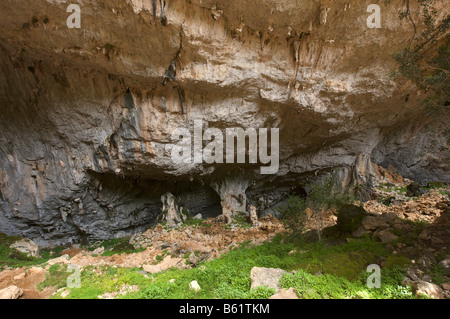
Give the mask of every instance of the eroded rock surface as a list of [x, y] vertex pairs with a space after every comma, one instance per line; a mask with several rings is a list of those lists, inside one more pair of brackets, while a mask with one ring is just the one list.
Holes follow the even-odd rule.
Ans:
[[[131, 235], [154, 223], [162, 211], [161, 195], [169, 192], [179, 197], [190, 213], [209, 217], [243, 211], [251, 204], [268, 213], [298, 186], [299, 180], [316, 178], [338, 167], [344, 182], [368, 182], [374, 175], [370, 162], [393, 166], [405, 176], [424, 182], [437, 179], [448, 182], [448, 119], [427, 119], [420, 104], [424, 96], [410, 83], [394, 82], [387, 74], [395, 67], [391, 52], [407, 46], [413, 30], [410, 22], [398, 18], [401, 2], [382, 4], [382, 29], [368, 29], [366, 23], [368, 15], [364, 2], [326, 1], [176, 0], [152, 3], [146, 0], [105, 1], [86, 2], [81, 5], [82, 29], [68, 29], [67, 24], [67, 2], [52, 0], [1, 1], [0, 43], [0, 232], [32, 239], [39, 245], [75, 243]], [[175, 145], [171, 134], [178, 128], [186, 128], [192, 132], [194, 120], [202, 120], [205, 128], [280, 128], [280, 160], [278, 172], [273, 175], [260, 175], [260, 164], [174, 163], [170, 157]], [[423, 26], [415, 3], [410, 9], [419, 29]], [[438, 3], [439, 14], [446, 14], [446, 6]]]

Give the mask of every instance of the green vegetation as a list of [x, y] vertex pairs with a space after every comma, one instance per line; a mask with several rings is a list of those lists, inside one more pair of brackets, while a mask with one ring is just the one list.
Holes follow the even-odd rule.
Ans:
[[330, 298], [337, 299], [413, 299], [417, 298], [412, 295], [410, 288], [402, 287], [400, 283], [406, 273], [402, 268], [397, 268], [390, 270], [382, 270], [381, 289], [375, 288], [371, 289], [367, 287], [366, 283], [367, 277], [367, 273], [361, 273], [356, 281], [349, 281], [348, 279], [328, 274], [317, 276], [311, 274], [303, 270], [299, 270], [293, 275], [284, 275], [280, 283], [283, 288], [294, 287], [301, 298], [312, 299], [328, 299]]
[[110, 50], [112, 50], [116, 48], [115, 45], [108, 43], [104, 45], [105, 49]]
[[29, 266], [38, 265], [44, 263], [51, 258], [59, 257], [63, 248], [59, 247], [53, 248], [52, 250], [46, 249], [40, 251], [40, 257], [38, 258], [27, 256], [27, 254], [18, 252], [17, 250], [9, 247], [12, 244], [17, 241], [23, 239], [20, 237], [10, 236], [0, 233], [0, 270], [6, 267], [19, 268], [25, 266]]
[[397, 266], [403, 268], [409, 266], [411, 263], [411, 261], [407, 258], [401, 255], [392, 255], [388, 257], [385, 262], [384, 267], [388, 269], [392, 269]]
[[[73, 288], [68, 298], [96, 298], [104, 293], [119, 291], [123, 285], [137, 285], [140, 290], [116, 298], [193, 299], [215, 298], [224, 299], [252, 299], [267, 298], [275, 292], [271, 289], [261, 288], [250, 290], [250, 271], [254, 267], [280, 268], [289, 271], [297, 270], [295, 275], [288, 274], [283, 277], [281, 285], [286, 288], [295, 287], [302, 297], [307, 298], [413, 298], [410, 289], [400, 286], [406, 269], [396, 266], [392, 269], [382, 268], [382, 289], [368, 289], [366, 283], [369, 275], [366, 271], [367, 265], [373, 262], [376, 257], [387, 257], [388, 255], [382, 244], [367, 237], [356, 239], [342, 245], [328, 246], [323, 242], [307, 243], [303, 241], [290, 242], [288, 237], [277, 235], [272, 241], [256, 246], [246, 243], [219, 258], [201, 263], [197, 268], [182, 270], [173, 268], [153, 275], [143, 273], [141, 269], [135, 268], [131, 269], [107, 267], [85, 267], [81, 274], [81, 288]], [[197, 292], [189, 289], [189, 282], [197, 280], [202, 289]], [[324, 275], [314, 276], [319, 271]]]
[[47, 287], [54, 287], [57, 289], [61, 288], [66, 287], [67, 283], [67, 279], [71, 274], [71, 273], [67, 271], [67, 265], [64, 265], [56, 264], [51, 266], [50, 265], [49, 271], [46, 275], [46, 277], [44, 281], [38, 284], [38, 290], [42, 290]]
[[440, 285], [443, 283], [444, 283], [444, 278], [446, 274], [446, 269], [440, 265], [438, 264], [432, 264], [431, 273], [433, 283]]
[[224, 226], [224, 228], [229, 229], [233, 226], [240, 228], [247, 229], [251, 228], [251, 225], [247, 216], [244, 212], [237, 212], [232, 218], [232, 222], [229, 224]]
[[410, 20], [414, 28], [414, 35], [408, 47], [400, 51], [393, 53], [393, 58], [398, 62], [399, 66], [396, 72], [402, 76], [412, 81], [421, 89], [425, 90], [428, 94], [424, 102], [426, 108], [430, 114], [438, 114], [448, 111], [450, 103], [450, 83], [449, 79], [450, 67], [450, 53], [449, 51], [450, 39], [448, 31], [450, 24], [450, 15], [445, 16], [441, 21], [437, 21], [437, 12], [433, 7], [434, 0], [418, 0], [421, 10], [423, 19], [425, 23], [425, 28], [421, 34], [417, 34], [417, 28], [409, 10], [409, 0], [407, 0], [407, 9], [400, 13], [400, 19], [406, 18]]
[[101, 256], [111, 256], [117, 254], [121, 254], [125, 253], [127, 254], [140, 252], [145, 250], [145, 248], [134, 249], [134, 246], [129, 243], [130, 237], [122, 238], [108, 240], [101, 243], [97, 243], [86, 248], [91, 252], [100, 247], [105, 247], [105, 252]]
[[290, 197], [286, 205], [278, 209], [282, 217], [282, 221], [287, 229], [291, 231], [294, 237], [300, 237], [305, 235], [307, 215], [306, 210], [309, 209], [313, 212], [315, 220], [317, 221], [316, 230], [319, 242], [322, 238], [322, 228], [323, 230], [322, 218], [325, 212], [330, 209], [337, 208], [343, 205], [355, 201], [352, 197], [342, 194], [341, 190], [336, 190], [337, 181], [336, 183], [337, 175], [334, 173], [326, 178], [320, 183], [309, 185], [310, 190], [306, 199], [295, 196]]
[[381, 183], [377, 188], [382, 191], [387, 192], [395, 192], [399, 194], [406, 194], [407, 190], [407, 186], [401, 186], [401, 187], [393, 185], [394, 184], [388, 183]]

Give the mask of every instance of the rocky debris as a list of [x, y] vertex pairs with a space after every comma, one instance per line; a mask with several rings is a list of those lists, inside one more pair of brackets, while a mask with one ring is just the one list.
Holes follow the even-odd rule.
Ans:
[[292, 287], [287, 290], [283, 288], [278, 291], [277, 293], [270, 297], [268, 298], [271, 299], [299, 299], [299, 298], [294, 288], [293, 289]]
[[137, 292], [139, 289], [140, 288], [136, 285], [131, 286], [127, 285], [123, 285], [120, 289], [119, 291], [111, 293], [105, 293], [102, 295], [100, 295], [99, 294], [98, 299], [114, 299], [118, 296], [121, 296], [126, 295], [130, 293]]
[[68, 264], [70, 260], [70, 259], [69, 255], [62, 255], [62, 256], [52, 259], [48, 260], [46, 263], [47, 267], [49, 267], [55, 264]]
[[0, 291], [0, 299], [17, 299], [23, 295], [23, 290], [18, 287], [14, 285], [13, 285], [1, 290]]
[[267, 216], [260, 219], [260, 227], [247, 229], [239, 227], [227, 227], [222, 224], [216, 222], [212, 219], [204, 220], [201, 225], [191, 226], [185, 226], [179, 229], [173, 229], [169, 232], [165, 231], [161, 226], [154, 229], [150, 229], [143, 233], [135, 235], [130, 239], [130, 244], [137, 248], [157, 247], [170, 242], [169, 249], [175, 253], [184, 254], [187, 252], [198, 252], [205, 255], [210, 255], [214, 258], [219, 256], [219, 252], [224, 253], [229, 250], [230, 245], [250, 240], [256, 243], [271, 239], [275, 234], [284, 230], [283, 226], [278, 220], [271, 216]]
[[394, 167], [390, 165], [386, 168], [383, 167], [372, 163], [372, 165], [374, 169], [377, 176], [377, 179], [378, 183], [390, 183], [394, 185], [398, 185], [401, 186], [405, 185], [406, 182], [404, 178], [399, 174], [397, 172]]
[[411, 197], [418, 197], [424, 194], [425, 192], [421, 189], [422, 187], [419, 183], [415, 182], [411, 182], [411, 183], [407, 185], [406, 192], [406, 196]]
[[19, 281], [25, 278], [26, 276], [26, 272], [22, 272], [24, 273], [20, 273], [20, 274], [13, 277], [14, 282], [15, 281]]
[[[441, 217], [442, 213], [446, 212], [448, 205], [448, 196], [442, 194], [436, 190], [432, 190], [417, 199], [413, 199], [405, 197], [399, 198], [398, 202], [389, 206], [384, 205], [374, 200], [364, 203], [364, 209], [370, 214], [376, 215], [387, 214], [392, 214], [400, 218], [415, 221], [427, 221], [432, 223]], [[390, 193], [380, 192], [381, 196], [394, 195], [397, 193]]]
[[280, 289], [279, 282], [282, 276], [287, 272], [281, 269], [274, 268], [254, 267], [251, 270], [250, 278], [251, 282], [251, 289], [264, 286], [266, 287], [275, 289], [277, 291]]
[[184, 259], [180, 258], [173, 258], [170, 256], [166, 256], [161, 262], [155, 265], [144, 265], [143, 268], [144, 271], [152, 274], [166, 270], [171, 268], [174, 267], [182, 268], [184, 264]]
[[100, 247], [98, 248], [97, 248], [92, 251], [92, 255], [100, 255], [104, 253], [105, 252], [105, 248], [104, 247]]
[[[275, 218], [270, 215], [260, 219], [261, 225], [259, 228], [251, 228], [247, 229], [240, 227], [231, 227], [216, 223], [213, 218], [202, 221], [200, 225], [186, 226], [180, 227], [173, 229], [165, 229], [161, 224], [142, 233], [135, 234], [130, 238], [129, 243], [137, 249], [145, 248], [145, 251], [128, 254], [117, 254], [110, 256], [93, 256], [92, 252], [88, 251], [83, 251], [71, 258], [68, 262], [74, 264], [82, 266], [93, 265], [104, 265], [125, 267], [129, 268], [146, 266], [150, 271], [160, 271], [164, 264], [152, 265], [157, 261], [155, 257], [168, 253], [172, 256], [184, 261], [180, 263], [180, 267], [190, 267], [184, 263], [185, 254], [189, 252], [191, 256], [193, 252], [199, 254], [198, 258], [191, 257], [191, 261], [193, 266], [204, 260], [217, 257], [227, 252], [239, 243], [252, 241], [255, 245], [271, 239], [276, 234], [284, 230], [282, 224]], [[65, 262], [58, 259], [52, 262]]]
[[64, 250], [61, 253], [61, 255], [69, 255], [69, 257], [73, 257], [83, 252], [83, 250], [79, 248], [72, 248]]
[[191, 253], [189, 256], [188, 261], [195, 267], [197, 266], [200, 260], [195, 254], [196, 253]]
[[226, 210], [224, 213], [218, 216], [217, 215], [216, 221], [219, 223], [226, 224], [230, 224], [232, 220], [231, 216], [230, 215]]
[[39, 257], [39, 246], [29, 239], [22, 239], [20, 240], [15, 242], [8, 247], [15, 249], [20, 252], [24, 253], [28, 255], [26, 256]]
[[69, 289], [70, 290], [64, 290], [63, 293], [62, 291], [60, 295], [63, 299], [67, 298], [70, 294], [71, 290]]
[[197, 281], [193, 280], [195, 281], [190, 282], [189, 287], [189, 289], [196, 291], [196, 292], [201, 290], [201, 288]]

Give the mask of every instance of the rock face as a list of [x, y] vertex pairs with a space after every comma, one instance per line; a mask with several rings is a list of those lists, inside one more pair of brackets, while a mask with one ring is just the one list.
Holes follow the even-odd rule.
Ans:
[[173, 228], [185, 221], [188, 218], [184, 211], [184, 208], [178, 204], [176, 198], [170, 193], [166, 193], [160, 198], [163, 204], [163, 208], [162, 221], [167, 222], [167, 226]]
[[[208, 217], [248, 210], [247, 205], [263, 206], [267, 212], [295, 189], [300, 180], [319, 177], [338, 167], [344, 184], [366, 182], [374, 178], [371, 161], [387, 166], [391, 165], [408, 178], [449, 181], [449, 156], [446, 132], [449, 120], [426, 118], [420, 103], [424, 95], [409, 83], [393, 82], [386, 74], [395, 67], [391, 52], [407, 46], [412, 28], [408, 21], [398, 19], [399, 3], [381, 4], [382, 28], [367, 28], [367, 4], [344, 1], [207, 0], [173, 1], [127, 0], [115, 2], [103, 0], [81, 5], [81, 29], [67, 27], [67, 2], [52, 0], [24, 0], [19, 2], [1, 1], [0, 12], [7, 12], [0, 21], [0, 232], [32, 239], [39, 245], [73, 243], [131, 235], [154, 223], [162, 211], [161, 196], [169, 192], [178, 197], [192, 215], [201, 213]], [[181, 163], [172, 160], [179, 143], [172, 135], [179, 129], [186, 129], [195, 137], [195, 120], [202, 121], [201, 131], [212, 128], [224, 133], [227, 128], [279, 129], [279, 167], [275, 174], [261, 175], [261, 164], [196, 161], [198, 153], [195, 147], [192, 160]], [[419, 29], [423, 26], [415, 2], [410, 8]], [[437, 4], [440, 14], [446, 14], [445, 4]]]

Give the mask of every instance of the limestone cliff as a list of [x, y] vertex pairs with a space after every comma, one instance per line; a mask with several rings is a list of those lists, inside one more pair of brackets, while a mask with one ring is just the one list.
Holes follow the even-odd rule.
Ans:
[[[0, 6], [0, 232], [25, 236], [41, 243], [62, 243], [102, 239], [135, 233], [154, 222], [162, 210], [161, 194], [175, 194], [192, 215], [216, 216], [224, 209], [240, 211], [250, 202], [266, 210], [297, 187], [300, 180], [317, 177], [337, 167], [348, 180], [357, 168], [370, 167], [371, 162], [393, 166], [405, 176], [423, 182], [434, 180], [449, 182], [448, 119], [430, 119], [424, 114], [421, 102], [424, 95], [412, 83], [392, 80], [388, 75], [395, 65], [391, 52], [406, 47], [414, 30], [408, 21], [398, 19], [398, 13], [404, 6], [403, 1], [219, 0], [97, 0], [83, 1], [47, 0], [2, 0]], [[175, 166], [170, 157], [171, 134], [178, 127], [193, 129], [194, 120], [202, 120], [204, 125], [222, 130], [231, 127], [280, 129], [280, 167], [275, 175], [260, 175], [260, 165], [193, 163]], [[381, 7], [381, 28], [367, 28], [367, 6], [375, 2]], [[69, 3], [78, 3], [81, 9], [81, 28], [67, 28]], [[411, 12], [419, 28], [421, 23], [417, 4], [412, 1]], [[441, 14], [445, 13], [444, 1], [437, 1]]]

